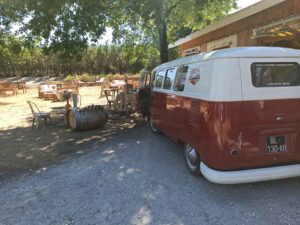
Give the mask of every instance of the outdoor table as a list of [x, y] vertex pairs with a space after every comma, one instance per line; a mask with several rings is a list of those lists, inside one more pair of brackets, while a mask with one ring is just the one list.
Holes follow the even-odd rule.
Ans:
[[87, 82], [87, 86], [95, 86], [95, 82]]
[[47, 92], [43, 93], [43, 96], [45, 100], [56, 100], [57, 98], [57, 94], [54, 92]]

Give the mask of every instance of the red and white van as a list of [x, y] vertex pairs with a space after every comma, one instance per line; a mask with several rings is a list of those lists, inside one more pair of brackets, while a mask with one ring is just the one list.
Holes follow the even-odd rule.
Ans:
[[[185, 153], [186, 165], [190, 172], [196, 175], [200, 173], [209, 180], [216, 183], [228, 184], [260, 181], [300, 176], [300, 51], [292, 49], [271, 47], [247, 47], [243, 48], [233, 48], [195, 55], [163, 64], [153, 70], [151, 90], [150, 126], [153, 131], [161, 131], [175, 141], [185, 144]], [[150, 102], [144, 99], [150, 94], [146, 84], [141, 92], [146, 106]]]

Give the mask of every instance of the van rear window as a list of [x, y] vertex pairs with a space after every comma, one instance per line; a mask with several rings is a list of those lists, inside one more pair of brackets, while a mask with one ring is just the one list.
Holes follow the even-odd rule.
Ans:
[[299, 86], [300, 84], [300, 68], [298, 63], [292, 63], [289, 62], [285, 63], [253, 63], [251, 66], [252, 82], [255, 87], [273, 87], [294, 86]]

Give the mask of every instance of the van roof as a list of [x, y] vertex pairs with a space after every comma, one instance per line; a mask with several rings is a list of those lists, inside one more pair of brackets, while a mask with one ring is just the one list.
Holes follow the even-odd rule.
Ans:
[[176, 66], [181, 65], [193, 63], [206, 60], [221, 58], [282, 58], [280, 57], [287, 58], [291, 58], [300, 57], [300, 50], [292, 49], [288, 48], [272, 47], [239, 47], [235, 48], [231, 48], [202, 53], [182, 58], [162, 64], [154, 69], [162, 69]]

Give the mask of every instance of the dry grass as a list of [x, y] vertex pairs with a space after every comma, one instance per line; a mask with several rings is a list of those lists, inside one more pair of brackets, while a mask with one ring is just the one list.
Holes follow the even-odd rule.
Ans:
[[[83, 132], [73, 132], [68, 129], [64, 122], [63, 114], [59, 114], [65, 106], [66, 102], [52, 102], [39, 99], [37, 89], [28, 89], [27, 93], [16, 96], [0, 96], [0, 179], [9, 175], [48, 166], [60, 161], [96, 148], [101, 143], [109, 139], [113, 139], [117, 140], [118, 135], [122, 135], [127, 130], [134, 128], [142, 119], [136, 115], [126, 117], [116, 114], [104, 127], [94, 130]], [[32, 115], [26, 100], [34, 101], [39, 107], [41, 111], [50, 112], [53, 120], [48, 126], [41, 125], [39, 132], [31, 130], [31, 121]], [[99, 98], [100, 92], [100, 87], [84, 87], [79, 90], [82, 100], [82, 107], [92, 104], [103, 105], [107, 104], [105, 98]]]
[[[27, 103], [28, 100], [35, 102], [38, 106], [41, 111], [50, 112], [55, 113], [56, 109], [63, 108], [67, 102], [58, 102], [46, 101], [42, 99], [38, 98], [38, 93], [37, 89], [28, 89], [26, 94], [21, 94], [21, 92], [16, 96], [0, 96], [0, 130], [4, 129], [18, 127], [26, 127], [29, 125], [28, 120], [32, 115], [30, 111], [29, 107]], [[100, 94], [100, 88], [96, 86], [97, 87], [84, 87], [80, 88], [80, 93], [79, 93], [82, 97], [82, 107], [92, 104], [105, 105], [106, 101], [105, 98], [99, 98]]]

